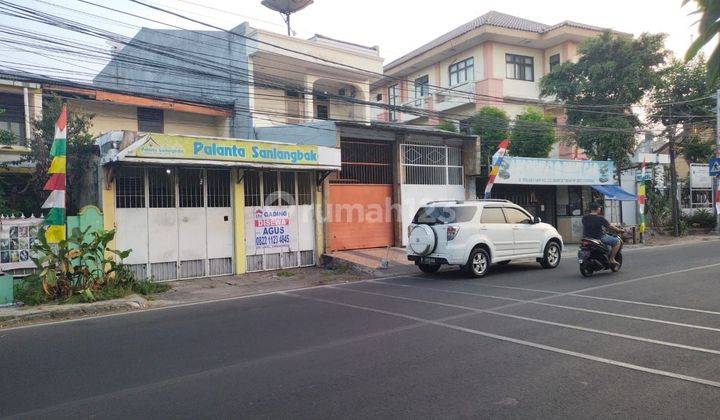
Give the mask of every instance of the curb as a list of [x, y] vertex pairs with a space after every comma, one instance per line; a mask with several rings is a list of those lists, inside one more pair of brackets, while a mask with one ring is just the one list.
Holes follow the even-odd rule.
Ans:
[[[322, 266], [333, 269], [347, 269], [358, 274], [368, 275], [376, 278], [380, 278], [389, 276], [393, 276], [401, 274], [406, 274], [393, 269], [396, 268], [402, 270], [405, 266], [399, 266], [387, 268], [374, 268], [358, 263], [350, 261], [327, 254], [323, 254], [322, 259]], [[408, 271], [412, 271], [412, 274], [416, 274], [414, 270], [410, 270], [415, 267], [408, 266]]]
[[0, 329], [16, 326], [29, 321], [39, 321], [81, 317], [88, 315], [97, 315], [110, 312], [121, 311], [129, 311], [145, 309], [150, 307], [149, 301], [142, 296], [133, 294], [123, 299], [118, 299], [98, 302], [66, 305], [47, 305], [47, 307], [42, 309], [32, 309], [32, 307], [26, 307], [33, 312], [22, 313], [24, 306], [16, 308], [19, 313], [4, 316], [0, 315]]

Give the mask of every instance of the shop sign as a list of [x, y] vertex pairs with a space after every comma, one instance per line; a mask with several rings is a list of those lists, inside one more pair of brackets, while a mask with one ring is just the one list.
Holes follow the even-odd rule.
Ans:
[[200, 160], [230, 161], [258, 163], [276, 163], [294, 165], [319, 165], [318, 146], [314, 145], [299, 145], [224, 139], [197, 138], [181, 136], [159, 135], [153, 134], [141, 145], [129, 153], [130, 156], [148, 158], [189, 159]]
[[689, 176], [690, 180], [690, 188], [695, 189], [712, 189], [712, 179], [710, 175], [709, 166], [708, 164], [690, 164], [690, 172]]
[[615, 169], [613, 161], [567, 160], [513, 157], [505, 157], [497, 175], [495, 182], [499, 184], [555, 185], [611, 185], [615, 184], [613, 177]]
[[286, 247], [290, 247], [290, 219], [289, 210], [270, 207], [260, 208], [255, 211], [255, 219], [254, 223], [255, 229], [255, 249]]

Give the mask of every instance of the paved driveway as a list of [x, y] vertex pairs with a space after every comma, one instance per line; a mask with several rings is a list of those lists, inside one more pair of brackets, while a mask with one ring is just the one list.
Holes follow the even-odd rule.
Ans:
[[440, 417], [584, 418], [717, 417], [720, 403], [720, 242], [627, 251], [624, 271], [583, 279], [571, 255], [555, 270], [542, 270], [533, 262], [496, 268], [487, 279], [470, 280], [455, 272], [381, 279], [198, 305], [2, 331], [0, 335], [0, 414], [6, 416], [61, 418], [198, 418], [217, 417], [276, 418], [417, 418]]

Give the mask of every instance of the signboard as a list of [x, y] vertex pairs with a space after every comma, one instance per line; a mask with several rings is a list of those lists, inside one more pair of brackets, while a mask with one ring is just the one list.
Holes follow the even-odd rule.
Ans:
[[263, 163], [277, 163], [295, 165], [316, 165], [320, 164], [318, 145], [301, 145], [226, 139], [200, 138], [185, 136], [159, 135], [153, 134], [148, 136], [147, 140], [129, 152], [128, 156], [150, 158], [187, 159]]
[[669, 155], [665, 154], [653, 153], [639, 153], [636, 162], [641, 163], [644, 161], [649, 164], [669, 164], [670, 160]]
[[636, 172], [635, 177], [637, 182], [646, 181], [652, 180], [652, 171], [646, 169], [644, 175], [643, 175], [641, 170], [636, 170]]
[[710, 160], [708, 165], [709, 169], [709, 176], [720, 176], [720, 158], [716, 157], [711, 159]]
[[613, 175], [615, 170], [613, 161], [566, 160], [516, 157], [505, 157], [499, 169], [495, 182], [499, 184], [555, 185], [609, 185], [614, 184]]
[[0, 271], [4, 271], [27, 268], [35, 268], [35, 264], [31, 259], [31, 248], [36, 239], [38, 228], [43, 220], [39, 218], [19, 218], [15, 219], [4, 219], [0, 220]]
[[290, 219], [289, 210], [275, 207], [258, 208], [255, 212], [254, 222], [255, 230], [255, 248], [259, 249], [283, 247], [290, 247]]
[[709, 173], [709, 164], [690, 164], [690, 172], [689, 176], [690, 180], [690, 189], [708, 189], [712, 188], [712, 179]]

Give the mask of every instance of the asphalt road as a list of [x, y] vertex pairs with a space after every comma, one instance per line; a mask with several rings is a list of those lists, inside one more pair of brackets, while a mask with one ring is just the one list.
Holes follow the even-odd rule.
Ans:
[[698, 244], [626, 251], [624, 270], [583, 280], [572, 255], [567, 255], [558, 270], [542, 270], [537, 263], [519, 263], [496, 268], [486, 279], [470, 280], [455, 272], [377, 280], [182, 307], [0, 331], [0, 416], [27, 418], [449, 418], [718, 418], [720, 403], [720, 241]]

